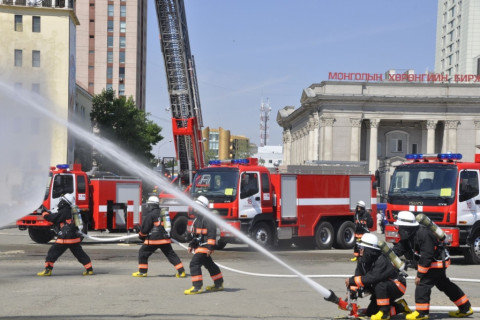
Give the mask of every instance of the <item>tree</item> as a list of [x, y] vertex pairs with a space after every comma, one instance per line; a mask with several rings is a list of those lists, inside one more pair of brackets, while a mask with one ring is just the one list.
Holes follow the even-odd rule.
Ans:
[[[99, 135], [117, 144], [121, 148], [133, 155], [142, 163], [149, 166], [154, 165], [155, 156], [151, 152], [154, 145], [163, 139], [160, 133], [162, 129], [152, 121], [148, 119], [149, 114], [136, 108], [135, 103], [132, 97], [127, 98], [123, 96], [117, 97], [112, 89], [107, 90], [103, 90], [101, 94], [94, 95], [92, 101], [93, 105], [90, 117], [93, 128], [97, 131]], [[115, 164], [115, 160], [112, 161], [99, 154], [94, 154], [94, 158], [97, 164], [98, 169], [102, 171], [112, 171], [120, 174], [126, 172]]]

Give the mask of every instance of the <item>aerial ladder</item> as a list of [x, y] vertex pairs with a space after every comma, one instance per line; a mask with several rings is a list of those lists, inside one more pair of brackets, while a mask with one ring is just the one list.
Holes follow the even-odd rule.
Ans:
[[[183, 0], [155, 0], [156, 9], [160, 34], [161, 47], [164, 60], [172, 121], [172, 130], [179, 170], [178, 177], [174, 182], [178, 182], [178, 186], [188, 192], [193, 176], [196, 171], [205, 167], [205, 157], [201, 129], [203, 127], [200, 102], [197, 83], [194, 58], [191, 53], [184, 4]], [[164, 207], [168, 207], [172, 221], [172, 237], [180, 241], [186, 241], [188, 214], [188, 207], [182, 204], [170, 194], [163, 191], [158, 194]]]

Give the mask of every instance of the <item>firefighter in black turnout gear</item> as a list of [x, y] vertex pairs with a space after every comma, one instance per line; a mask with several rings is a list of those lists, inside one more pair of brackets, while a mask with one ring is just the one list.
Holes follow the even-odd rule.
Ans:
[[157, 249], [161, 250], [168, 260], [176, 269], [176, 278], [185, 278], [186, 276], [185, 270], [183, 264], [171, 245], [172, 241], [168, 232], [164, 227], [165, 223], [164, 218], [167, 213], [159, 208], [159, 198], [156, 196], [150, 196], [146, 204], [142, 207], [143, 219], [141, 229], [139, 233], [139, 238], [144, 242], [139, 251], [138, 257], [139, 265], [139, 271], [132, 273], [132, 276], [137, 277], [146, 277], [148, 270], [148, 259]]
[[[190, 263], [190, 270], [192, 281], [192, 287], [183, 292], [188, 295], [198, 294], [202, 292], [203, 279], [202, 274], [201, 267], [205, 266], [214, 282], [213, 286], [206, 286], [207, 291], [223, 291], [223, 277], [219, 267], [214, 262], [211, 255], [214, 251], [214, 248], [216, 244], [217, 228], [215, 223], [200, 213], [197, 213], [192, 228], [192, 232], [193, 240], [189, 243], [188, 252], [195, 252]], [[203, 196], [199, 196], [196, 200], [196, 202], [206, 208], [208, 208], [208, 199]]]
[[429, 315], [431, 290], [434, 285], [441, 291], [445, 293], [449, 298], [459, 309], [456, 311], [449, 312], [449, 316], [459, 318], [466, 317], [474, 313], [469, 300], [462, 290], [446, 276], [446, 268], [450, 265], [450, 261], [448, 251], [432, 230], [423, 225], [419, 224], [414, 214], [408, 211], [400, 211], [394, 224], [398, 226], [400, 241], [391, 249], [399, 256], [404, 256], [408, 259], [414, 259], [416, 264], [417, 274], [415, 280], [416, 287], [415, 292], [416, 311], [406, 316], [406, 320], [421, 319], [428, 319]]
[[[389, 258], [383, 254], [378, 245], [378, 239], [374, 234], [368, 233], [362, 236], [358, 241], [359, 251], [359, 258], [354, 276], [345, 279], [345, 283], [350, 293], [350, 298], [354, 300], [357, 296], [361, 296], [365, 293], [371, 293], [370, 302], [366, 310], [363, 311], [361, 315], [371, 316], [371, 320], [390, 319], [390, 316], [402, 313], [410, 313], [411, 311], [404, 299], [396, 300], [404, 295], [406, 288], [406, 279], [393, 265]], [[353, 316], [359, 316], [358, 314]]]
[[45, 262], [45, 270], [36, 274], [39, 276], [51, 276], [54, 264], [61, 255], [62, 255], [68, 248], [77, 259], [85, 268], [83, 275], [93, 275], [93, 270], [91, 260], [89, 256], [85, 252], [80, 244], [82, 240], [78, 229], [74, 222], [72, 210], [72, 206], [75, 205], [75, 196], [71, 192], [62, 196], [57, 208], [50, 211], [45, 210], [41, 213], [44, 219], [53, 223], [57, 231], [57, 238], [48, 251]]
[[366, 211], [366, 206], [364, 201], [361, 200], [357, 202], [355, 211], [354, 215], [355, 231], [354, 257], [350, 260], [353, 262], [357, 261], [359, 255], [359, 251], [357, 243], [363, 234], [371, 232], [368, 229], [373, 227], [373, 220], [369, 212]]

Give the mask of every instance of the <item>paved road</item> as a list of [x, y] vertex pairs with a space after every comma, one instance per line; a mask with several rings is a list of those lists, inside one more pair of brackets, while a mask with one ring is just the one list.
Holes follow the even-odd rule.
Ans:
[[[183, 291], [191, 286], [190, 278], [178, 279], [174, 277], [174, 270], [163, 255], [156, 254], [150, 258], [150, 269], [148, 278], [133, 278], [130, 274], [137, 270], [138, 243], [127, 244], [86, 242], [83, 247], [93, 260], [95, 276], [82, 277], [82, 267], [69, 252], [65, 253], [56, 264], [52, 277], [39, 277], [35, 274], [42, 270], [45, 256], [49, 246], [36, 244], [29, 239], [27, 232], [14, 229], [0, 229], [0, 319], [73, 319], [77, 320], [90, 319], [285, 319], [330, 319], [347, 314], [332, 303], [324, 301], [323, 296], [300, 279], [288, 277], [269, 277], [239, 273], [226, 267], [252, 273], [292, 275], [286, 268], [244, 245], [229, 245], [223, 250], [215, 252], [214, 259], [220, 264], [225, 280], [225, 291], [191, 296], [184, 296]], [[324, 288], [333, 289], [339, 296], [344, 297], [344, 276], [353, 272], [354, 264], [350, 262], [351, 252], [339, 250], [318, 251], [286, 248], [272, 252], [280, 259], [306, 275], [328, 275], [328, 278], [317, 277], [312, 279]], [[463, 265], [461, 259], [456, 259], [447, 272], [451, 278], [480, 278], [478, 274], [479, 266]], [[458, 282], [470, 298], [475, 308], [480, 306], [480, 283]], [[453, 306], [447, 297], [434, 288], [431, 305], [438, 306]], [[190, 255], [178, 245], [173, 246], [188, 269]], [[405, 298], [409, 304], [413, 304], [413, 282], [409, 281]], [[432, 319], [448, 319], [447, 311], [432, 312]], [[207, 275], [204, 283], [208, 286], [212, 282]], [[369, 300], [362, 299], [359, 303], [365, 307]], [[472, 318], [480, 320], [480, 311]]]

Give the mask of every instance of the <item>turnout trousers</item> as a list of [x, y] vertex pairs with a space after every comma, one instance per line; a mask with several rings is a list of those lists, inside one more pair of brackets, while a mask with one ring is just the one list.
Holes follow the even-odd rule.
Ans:
[[214, 282], [215, 286], [221, 286], [223, 283], [223, 277], [221, 273], [220, 269], [215, 263], [212, 258], [205, 253], [196, 252], [192, 258], [190, 264], [190, 270], [192, 281], [192, 285], [197, 288], [202, 287], [203, 283], [203, 278], [201, 268], [203, 265], [207, 269], [211, 277]]
[[92, 270], [92, 265], [90, 257], [86, 253], [83, 249], [80, 243], [67, 244], [63, 244], [53, 243], [48, 251], [45, 262], [45, 268], [52, 269], [54, 264], [61, 255], [68, 249], [70, 250], [80, 263], [84, 266], [87, 271]]
[[148, 260], [151, 255], [159, 248], [168, 260], [175, 268], [179, 273], [183, 273], [184, 269], [183, 265], [180, 259], [172, 247], [168, 242], [167, 244], [153, 245], [149, 245], [143, 244], [139, 250], [138, 258], [139, 264], [139, 271], [143, 273], [147, 273], [148, 269]]
[[392, 280], [388, 280], [378, 283], [374, 288], [374, 292], [371, 297], [371, 301], [367, 308], [366, 314], [369, 316], [376, 314], [378, 311], [382, 311], [385, 314], [396, 315], [399, 311], [401, 307], [396, 304], [395, 300], [403, 296], [406, 290], [406, 281]]

